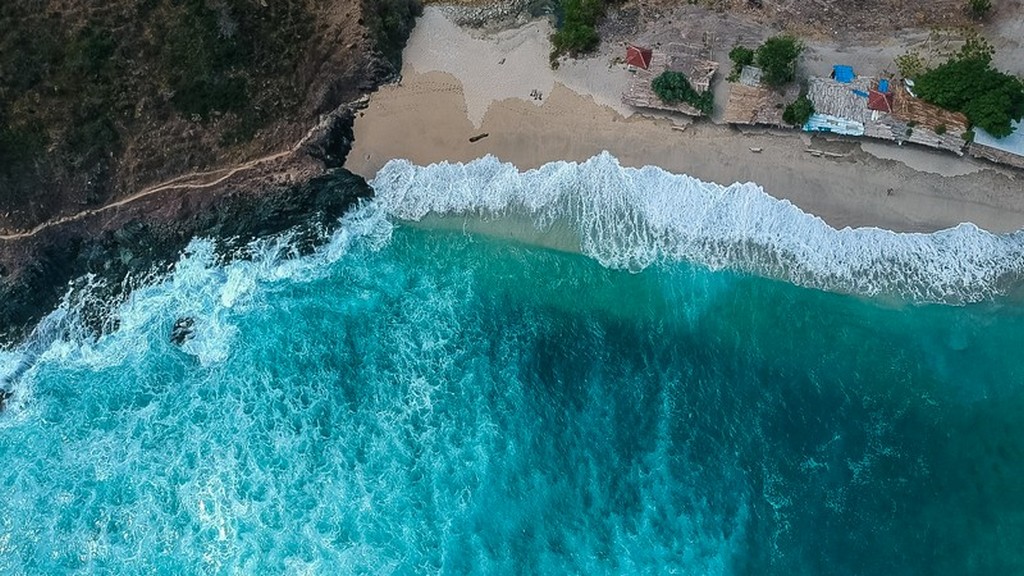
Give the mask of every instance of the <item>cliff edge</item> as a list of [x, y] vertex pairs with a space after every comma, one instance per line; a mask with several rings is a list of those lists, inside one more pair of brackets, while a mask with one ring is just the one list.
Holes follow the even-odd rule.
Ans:
[[420, 8], [416, 0], [11, 0], [0, 5], [0, 336], [15, 337], [56, 303], [72, 279], [87, 272], [111, 276], [138, 273], [174, 259], [192, 236], [205, 235], [243, 239], [336, 218], [355, 200], [371, 193], [364, 182], [341, 168], [351, 144], [351, 123], [361, 98], [398, 74], [402, 49]]

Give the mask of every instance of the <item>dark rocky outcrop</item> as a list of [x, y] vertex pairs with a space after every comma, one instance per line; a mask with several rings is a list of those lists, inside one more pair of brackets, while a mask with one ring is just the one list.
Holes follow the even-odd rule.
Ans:
[[176, 320], [172, 328], [170, 338], [172, 343], [179, 346], [183, 344], [194, 335], [195, 320], [190, 317], [181, 317]]
[[[17, 273], [0, 278], [0, 335], [7, 341], [23, 337], [30, 326], [55, 306], [79, 278], [92, 274], [107, 293], [92, 300], [110, 305], [116, 303], [126, 287], [125, 278], [139, 278], [167, 270], [193, 237], [218, 238], [225, 256], [238, 255], [236, 249], [256, 238], [294, 229], [296, 244], [301, 251], [313, 248], [356, 201], [372, 196], [372, 191], [363, 179], [339, 167], [297, 184], [286, 186], [264, 186], [250, 180], [232, 190], [211, 194], [207, 191], [186, 193], [175, 198], [177, 207], [173, 214], [141, 205], [116, 215], [71, 222], [45, 230], [34, 237], [0, 246], [0, 259], [20, 264]], [[105, 327], [106, 310], [95, 309], [85, 310], [85, 321], [97, 332]]]
[[[166, 271], [194, 236], [216, 237], [224, 255], [245, 256], [239, 249], [253, 239], [292, 229], [299, 251], [312, 249], [354, 203], [373, 194], [365, 181], [341, 168], [352, 143], [353, 110], [379, 85], [398, 76], [400, 53], [420, 9], [418, 0], [282, 0], [271, 3], [150, 0], [140, 3], [127, 0], [11, 0], [0, 13], [0, 238], [0, 286], [0, 343], [21, 339], [40, 318], [91, 275], [106, 293], [90, 300], [113, 306], [139, 278]], [[110, 328], [105, 309], [86, 310], [85, 322], [96, 331]], [[175, 45], [183, 43], [203, 50], [176, 54]]]

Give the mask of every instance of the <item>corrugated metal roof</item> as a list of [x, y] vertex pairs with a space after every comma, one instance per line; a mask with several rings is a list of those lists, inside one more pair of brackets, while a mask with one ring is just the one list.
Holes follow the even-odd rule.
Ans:
[[1024, 157], [1024, 121], [1012, 122], [1014, 133], [1003, 138], [996, 138], [982, 129], [977, 127], [975, 129], [974, 143]]
[[741, 84], [749, 86], [757, 86], [760, 84], [763, 72], [760, 68], [748, 65], [742, 68], [741, 74], [739, 80]]
[[847, 119], [825, 114], [813, 114], [803, 126], [803, 130], [811, 132], [828, 132], [853, 136], [860, 136], [864, 135], [865, 127], [863, 123]]

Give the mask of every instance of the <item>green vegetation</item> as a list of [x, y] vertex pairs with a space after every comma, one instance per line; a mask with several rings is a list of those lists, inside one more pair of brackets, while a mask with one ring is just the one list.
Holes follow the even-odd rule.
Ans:
[[422, 5], [415, 0], [380, 0], [375, 3], [376, 11], [370, 14], [371, 21], [369, 26], [374, 32], [378, 46], [382, 47], [385, 57], [389, 60], [396, 70], [400, 68], [402, 51], [411, 32], [414, 24], [414, 18], [422, 15]]
[[969, 14], [976, 19], [981, 19], [988, 15], [992, 7], [991, 0], [967, 0], [966, 6]]
[[762, 82], [774, 87], [780, 87], [794, 80], [797, 59], [804, 49], [802, 43], [794, 37], [786, 35], [781, 35], [769, 38], [754, 50], [738, 45], [730, 51], [729, 56], [733, 63], [733, 68], [727, 80], [733, 82], [738, 80], [743, 67], [755, 63], [762, 71]]
[[785, 108], [783, 115], [783, 120], [787, 123], [794, 126], [803, 126], [815, 112], [813, 104], [804, 93], [799, 98]]
[[713, 111], [713, 95], [709, 90], [699, 94], [692, 86], [689, 81], [683, 73], [674, 71], [665, 71], [652, 81], [652, 90], [662, 101], [669, 104], [686, 103], [694, 107], [704, 115], [709, 116]]
[[730, 82], [736, 82], [739, 78], [744, 66], [753, 65], [755, 57], [755, 51], [741, 45], [736, 45], [729, 51], [729, 58], [733, 63], [733, 67], [731, 72], [727, 79]]
[[0, 202], [21, 203], [38, 188], [34, 181], [80, 179], [102, 189], [127, 135], [135, 133], [140, 126], [162, 125], [177, 116], [187, 121], [218, 122], [227, 144], [246, 142], [267, 123], [294, 113], [307, 97], [300, 70], [313, 29], [313, 18], [304, 0], [281, 0], [262, 4], [244, 0], [146, 0], [101, 10], [48, 12], [31, 0], [8, 0], [0, 4]]
[[792, 81], [795, 77], [795, 68], [797, 59], [803, 50], [803, 46], [801, 42], [792, 36], [782, 35], [769, 38], [755, 51], [755, 59], [758, 65], [763, 71], [762, 80], [768, 85], [778, 87]]
[[938, 124], [934, 129], [935, 134], [940, 136], [946, 133], [947, 129], [946, 125], [944, 124]]
[[972, 36], [959, 52], [953, 55], [947, 62], [921, 73], [915, 80], [915, 90], [918, 96], [926, 101], [947, 109], [963, 112], [971, 122], [997, 137], [1008, 136], [1012, 131], [1011, 122], [1024, 117], [1024, 83], [1021, 79], [994, 69], [991, 65], [993, 50], [983, 39]]
[[905, 78], [915, 78], [924, 72], [927, 68], [924, 60], [918, 52], [910, 51], [896, 58], [895, 62], [899, 75]]
[[551, 36], [552, 47], [551, 59], [553, 66], [559, 56], [565, 54], [575, 56], [595, 50], [599, 43], [599, 37], [596, 28], [605, 11], [604, 0], [561, 0], [559, 5], [562, 15], [561, 27]]

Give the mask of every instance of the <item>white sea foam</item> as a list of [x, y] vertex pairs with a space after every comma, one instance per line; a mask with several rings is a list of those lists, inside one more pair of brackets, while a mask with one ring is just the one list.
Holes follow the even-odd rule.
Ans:
[[558, 220], [578, 232], [581, 251], [606, 266], [639, 270], [658, 262], [687, 260], [716, 269], [729, 268], [785, 280], [804, 286], [846, 293], [893, 296], [920, 301], [960, 303], [982, 300], [1006, 293], [1024, 279], [1024, 232], [994, 235], [968, 223], [934, 233], [898, 233], [876, 228], [836, 229], [785, 200], [774, 199], [753, 182], [724, 186], [666, 172], [658, 167], [624, 168], [607, 151], [583, 163], [555, 162], [525, 172], [489, 156], [465, 164], [444, 163], [421, 167], [404, 160], [389, 161], [372, 182], [379, 203], [391, 216], [416, 221], [429, 214], [492, 217], [510, 215], [530, 218], [542, 230]]
[[117, 332], [151, 337], [113, 338], [110, 333], [95, 341], [79, 318], [83, 306], [102, 292], [95, 291], [94, 281], [87, 278], [81, 291], [65, 295], [58, 307], [41, 321], [29, 338], [14, 349], [0, 351], [0, 389], [16, 391], [8, 406], [19, 407], [31, 391], [13, 386], [41, 359], [80, 363], [92, 370], [99, 370], [145, 354], [155, 341], [166, 341], [171, 327], [177, 318], [191, 318], [196, 324], [193, 336], [182, 345], [182, 350], [196, 358], [206, 367], [221, 363], [228, 357], [236, 331], [231, 311], [261, 306], [260, 285], [282, 281], [311, 281], [329, 272], [329, 265], [344, 257], [356, 240], [372, 249], [378, 249], [390, 239], [391, 226], [385, 214], [375, 205], [364, 205], [346, 215], [330, 239], [313, 254], [300, 258], [295, 256], [291, 237], [287, 234], [255, 241], [248, 246], [249, 257], [226, 264], [218, 259], [214, 241], [198, 238], [190, 242], [171, 273], [164, 278], [147, 277], [134, 287], [128, 300], [116, 307]]

